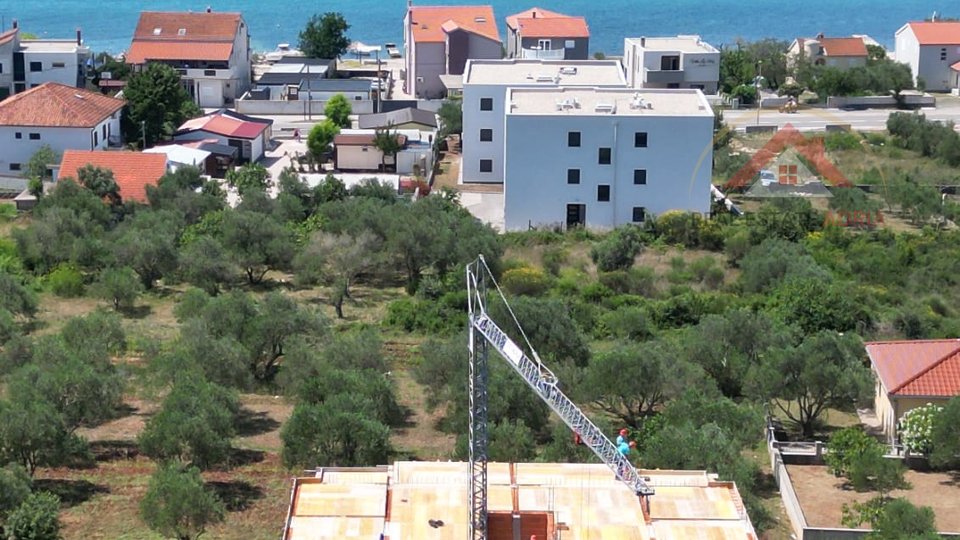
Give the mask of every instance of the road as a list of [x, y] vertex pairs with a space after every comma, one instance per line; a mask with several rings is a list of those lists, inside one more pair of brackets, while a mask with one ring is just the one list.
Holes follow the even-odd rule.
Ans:
[[[801, 131], [823, 131], [826, 124], [850, 124], [853, 129], [861, 131], [881, 131], [886, 129], [887, 117], [895, 110], [889, 109], [881, 109], [848, 111], [837, 109], [816, 108], [818, 109], [805, 109], [793, 114], [781, 113], [776, 109], [765, 109], [760, 112], [759, 125], [775, 125], [782, 129], [788, 123]], [[923, 109], [923, 113], [929, 120], [951, 121], [960, 124], [960, 102], [955, 99], [940, 99], [937, 108]], [[730, 126], [738, 131], [744, 131], [745, 126], [758, 124], [756, 109], [724, 110], [724, 121]]]

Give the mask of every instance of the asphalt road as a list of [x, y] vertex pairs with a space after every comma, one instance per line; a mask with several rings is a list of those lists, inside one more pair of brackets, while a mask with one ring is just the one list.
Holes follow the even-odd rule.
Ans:
[[[759, 123], [756, 109], [742, 110], [724, 110], [724, 121], [738, 131], [744, 131], [746, 125], [775, 125], [782, 129], [788, 123], [801, 131], [823, 131], [826, 124], [849, 124], [853, 129], [861, 131], [881, 131], [886, 129], [887, 117], [895, 110], [881, 109], [849, 111], [823, 108], [824, 109], [805, 109], [792, 114], [782, 113], [775, 109], [765, 109], [760, 112]], [[952, 121], [960, 125], [960, 101], [953, 99], [942, 99], [937, 108], [923, 109], [923, 113], [929, 120]]]

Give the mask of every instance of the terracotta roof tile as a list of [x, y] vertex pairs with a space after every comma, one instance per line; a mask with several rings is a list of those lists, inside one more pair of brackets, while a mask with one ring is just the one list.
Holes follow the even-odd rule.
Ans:
[[14, 28], [4, 32], [0, 33], [0, 45], [3, 45], [13, 40], [17, 35], [20, 29]]
[[960, 71], [960, 61], [958, 61], [950, 66], [953, 71]]
[[554, 18], [558, 17], [563, 18], [569, 16], [559, 13], [537, 7], [534, 7], [524, 11], [507, 17], [506, 20], [508, 27], [515, 29], [517, 28], [517, 22], [519, 19], [534, 18]]
[[228, 61], [232, 53], [234, 43], [188, 42], [134, 41], [125, 56], [126, 63], [141, 64], [153, 60], [193, 60]]
[[875, 370], [888, 393], [892, 395], [943, 396], [951, 396], [960, 395], [960, 340], [929, 340], [878, 342], [866, 343], [866, 349]]
[[239, 25], [242, 21], [242, 14], [235, 12], [214, 12], [210, 13], [202, 12], [142, 12], [134, 36], [133, 41], [148, 40], [152, 41], [161, 40], [169, 40], [186, 42], [197, 41], [233, 41], [237, 34]]
[[444, 42], [446, 38], [446, 33], [443, 28], [446, 23], [451, 22], [455, 25], [447, 25], [447, 29], [460, 29], [477, 34], [495, 41], [500, 41], [499, 33], [494, 16], [493, 7], [488, 6], [416, 6], [409, 8], [409, 12], [414, 42]]
[[920, 45], [960, 45], [960, 22], [950, 21], [941, 21], [933, 22], [926, 21], [922, 22], [911, 22], [906, 25], [911, 28]]
[[130, 201], [147, 202], [146, 191], [146, 185], [156, 185], [161, 177], [166, 173], [166, 154], [142, 153], [138, 152], [88, 151], [66, 150], [61, 161], [59, 173], [60, 178], [77, 178], [77, 171], [88, 164], [111, 170], [120, 190], [120, 195], [123, 200]]
[[44, 127], [94, 127], [123, 107], [124, 101], [89, 91], [56, 83], [48, 82], [0, 102], [0, 125]]
[[868, 53], [866, 47], [862, 38], [851, 37], [847, 38], [821, 38], [817, 40], [824, 49], [826, 55], [832, 57], [866, 57]]
[[586, 38], [590, 35], [586, 20], [582, 17], [566, 17], [538, 18], [518, 19], [520, 35], [524, 37], [537, 38]]

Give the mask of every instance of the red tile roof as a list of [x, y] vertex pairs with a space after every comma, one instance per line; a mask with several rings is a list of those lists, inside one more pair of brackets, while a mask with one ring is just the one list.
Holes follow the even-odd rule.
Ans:
[[824, 49], [826, 55], [832, 57], [866, 57], [868, 53], [866, 47], [862, 38], [851, 37], [849, 38], [821, 38], [817, 40]]
[[189, 120], [180, 126], [176, 133], [199, 131], [204, 131], [228, 137], [248, 139], [254, 139], [262, 134], [270, 124], [266, 122], [258, 122], [243, 120], [217, 112]]
[[960, 71], [960, 61], [958, 61], [950, 66], [953, 71]]
[[948, 21], [941, 21], [933, 22], [926, 21], [922, 22], [911, 22], [906, 25], [911, 28], [920, 45], [960, 45], [960, 22]]
[[18, 28], [14, 28], [0, 34], [0, 45], [4, 45], [12, 40], [17, 36], [18, 32]]
[[149, 61], [172, 60], [191, 60], [228, 61], [232, 53], [234, 43], [180, 42], [140, 42], [134, 41], [125, 55], [125, 62], [132, 64], [142, 64]]
[[866, 349], [874, 368], [889, 395], [906, 396], [942, 396], [947, 397], [960, 395], [960, 339], [949, 340], [927, 340], [880, 342], [866, 343]]
[[98, 93], [56, 83], [48, 82], [0, 102], [0, 125], [42, 127], [68, 127], [73, 128], [94, 127], [124, 107], [124, 101], [102, 95]]
[[118, 185], [121, 198], [126, 201], [147, 202], [146, 185], [156, 185], [161, 177], [166, 173], [167, 158], [165, 154], [157, 154], [136, 152], [88, 151], [66, 150], [60, 163], [59, 178], [77, 178], [77, 171], [88, 164], [111, 170]]
[[495, 41], [500, 41], [499, 33], [494, 16], [493, 7], [488, 6], [415, 6], [409, 8], [410, 21], [414, 41], [422, 43], [429, 42], [444, 42], [446, 38], [446, 33], [458, 29], [474, 33]]
[[534, 7], [524, 11], [507, 17], [506, 20], [508, 27], [513, 29], [517, 29], [517, 23], [518, 19], [535, 18], [564, 18], [569, 16], [538, 7]]
[[518, 19], [519, 32], [522, 37], [539, 38], [588, 38], [590, 34], [586, 20], [582, 17], [567, 17], [541, 18], [534, 18]]

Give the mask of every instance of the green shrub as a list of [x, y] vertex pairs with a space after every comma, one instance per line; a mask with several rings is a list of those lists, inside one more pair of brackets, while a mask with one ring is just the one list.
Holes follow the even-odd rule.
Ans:
[[883, 133], [875, 132], [865, 132], [861, 134], [867, 142], [869, 144], [872, 146], [885, 146], [888, 142], [887, 136]]
[[699, 214], [679, 211], [668, 211], [656, 217], [654, 228], [658, 236], [665, 242], [672, 245], [682, 245], [688, 247], [695, 247], [699, 245], [699, 235], [703, 219]]
[[653, 336], [653, 325], [645, 309], [634, 306], [626, 306], [603, 315], [601, 321], [607, 335], [616, 338], [636, 340], [645, 340]]
[[465, 303], [465, 294], [448, 293], [438, 301], [419, 300], [414, 298], [403, 298], [390, 303], [387, 307], [387, 314], [384, 320], [385, 325], [401, 329], [410, 332], [415, 332], [447, 334], [453, 333], [465, 327], [466, 323], [466, 310], [459, 303]]
[[933, 428], [938, 416], [942, 413], [944, 407], [928, 403], [927, 405], [915, 408], [904, 414], [899, 423], [898, 430], [901, 442], [912, 452], [927, 454], [933, 450]]
[[82, 296], [84, 292], [83, 275], [73, 264], [62, 264], [57, 266], [54, 270], [47, 275], [46, 281], [51, 291], [57, 296], [66, 298]]
[[845, 476], [849, 473], [856, 458], [869, 452], [876, 452], [879, 444], [876, 440], [867, 434], [859, 427], [849, 427], [836, 432], [831, 435], [828, 446], [828, 451], [824, 457], [828, 469], [836, 476]]
[[725, 277], [725, 273], [723, 269], [715, 265], [707, 270], [702, 280], [703, 284], [709, 289], [714, 290], [723, 285]]
[[853, 132], [849, 131], [841, 131], [837, 132], [829, 133], [824, 137], [824, 148], [829, 151], [846, 150], [855, 150], [861, 147], [861, 141], [860, 136]]
[[8, 222], [16, 219], [17, 215], [17, 211], [15, 206], [11, 204], [2, 203], [0, 206], [0, 223]]
[[548, 277], [539, 269], [528, 267], [521, 267], [508, 270], [504, 272], [501, 278], [500, 283], [503, 289], [514, 295], [518, 295], [539, 296], [543, 294], [549, 289], [550, 285]]
[[560, 275], [561, 266], [566, 262], [568, 254], [566, 250], [559, 246], [547, 246], [544, 250], [542, 256], [542, 263], [545, 271], [552, 276], [557, 277]]
[[713, 268], [717, 268], [717, 262], [712, 256], [704, 256], [691, 263], [689, 268], [694, 277], [697, 281], [702, 282], [706, 279], [707, 273]]
[[598, 277], [600, 283], [617, 293], [622, 294], [640, 295], [648, 297], [653, 297], [657, 295], [656, 285], [657, 277], [653, 269], [646, 267], [636, 267], [625, 271], [621, 270], [600, 273]]
[[614, 295], [614, 291], [599, 282], [593, 282], [582, 288], [581, 293], [582, 298], [589, 302], [599, 302], [606, 298], [610, 297]]
[[599, 270], [606, 272], [633, 267], [634, 259], [642, 252], [645, 236], [642, 230], [636, 225], [628, 225], [615, 229], [600, 241], [594, 244], [591, 250], [591, 257]]

